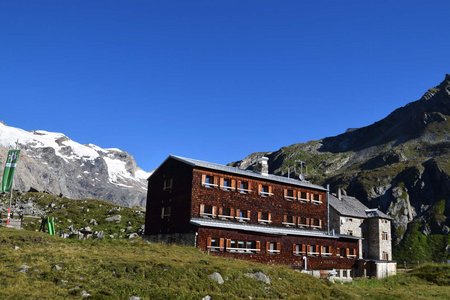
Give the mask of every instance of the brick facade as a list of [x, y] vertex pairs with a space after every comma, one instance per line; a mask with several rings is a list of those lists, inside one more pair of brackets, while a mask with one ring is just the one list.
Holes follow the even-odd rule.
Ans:
[[[221, 229], [209, 228], [199, 228], [198, 233], [197, 246], [202, 250], [218, 256], [231, 257], [255, 261], [270, 264], [283, 264], [304, 268], [303, 256], [307, 256], [308, 269], [320, 270], [321, 269], [352, 269], [356, 261], [356, 257], [351, 258], [343, 256], [338, 256], [340, 249], [355, 248], [355, 242], [351, 240], [347, 241], [342, 240], [292, 236], [274, 236], [239, 232]], [[226, 243], [227, 239], [231, 240], [248, 241], [258, 241], [260, 245], [259, 251], [252, 253], [239, 253], [239, 251], [233, 252], [228, 251]], [[325, 255], [321, 253], [320, 247], [318, 253], [314, 255], [300, 253], [296, 253], [295, 249], [292, 245], [325, 245], [331, 247], [331, 255]], [[223, 243], [223, 247], [214, 251], [208, 248], [208, 238], [213, 238], [224, 239]], [[267, 247], [268, 243], [278, 243], [280, 246], [279, 252], [275, 253], [269, 252]]]
[[[257, 176], [249, 172], [237, 171], [230, 167], [208, 167], [207, 163], [196, 165], [197, 161], [170, 156], [149, 178], [145, 234], [157, 240], [177, 242], [178, 237], [184, 237], [182, 242], [192, 241], [185, 236], [195, 236], [195, 246], [216, 255], [256, 261], [271, 264], [277, 263], [303, 268], [304, 256], [307, 260], [308, 269], [324, 270], [339, 269], [349, 270], [356, 266], [356, 261], [359, 254], [358, 239], [341, 237], [327, 233], [327, 193], [324, 188], [294, 180], [287, 180], [277, 176]], [[194, 220], [210, 220], [214, 226], [200, 225]], [[288, 230], [287, 234], [276, 234], [283, 230]], [[229, 229], [232, 223], [235, 229]]]

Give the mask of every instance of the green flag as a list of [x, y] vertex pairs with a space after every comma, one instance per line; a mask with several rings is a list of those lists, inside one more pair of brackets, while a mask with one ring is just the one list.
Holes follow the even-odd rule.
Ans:
[[12, 186], [14, 173], [17, 161], [19, 157], [20, 151], [21, 150], [9, 150], [7, 159], [4, 171], [3, 176], [1, 187], [1, 192], [8, 192], [11, 190]]

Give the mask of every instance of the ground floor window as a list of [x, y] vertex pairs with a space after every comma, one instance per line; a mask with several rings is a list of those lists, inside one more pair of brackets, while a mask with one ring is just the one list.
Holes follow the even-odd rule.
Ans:
[[306, 253], [307, 245], [303, 244], [293, 244], [293, 254], [296, 255], [305, 255]]
[[266, 249], [267, 253], [272, 254], [279, 254], [281, 251], [281, 243], [277, 242], [267, 242], [266, 245]]
[[260, 241], [250, 240], [227, 239], [226, 250], [227, 252], [244, 253], [256, 253], [260, 251]]

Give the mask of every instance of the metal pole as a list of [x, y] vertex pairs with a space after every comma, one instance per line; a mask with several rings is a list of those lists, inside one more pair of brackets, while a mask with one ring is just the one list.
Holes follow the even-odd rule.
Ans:
[[330, 187], [329, 189], [329, 185], [328, 183], [326, 187], [327, 191], [326, 197], [327, 199], [327, 232], [329, 236], [330, 234], [330, 215], [329, 198], [329, 193]]

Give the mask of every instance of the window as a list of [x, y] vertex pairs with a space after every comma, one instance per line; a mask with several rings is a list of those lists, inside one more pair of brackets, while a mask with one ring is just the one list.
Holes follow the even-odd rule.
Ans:
[[247, 194], [251, 192], [249, 182], [247, 181], [240, 181], [238, 191], [243, 194]]
[[271, 218], [271, 213], [269, 212], [258, 212], [258, 222], [262, 224], [268, 224], [272, 223]]
[[171, 207], [169, 206], [167, 207], [162, 207], [161, 212], [161, 219], [167, 218], [171, 216]]
[[312, 203], [316, 204], [320, 204], [321, 202], [321, 195], [319, 194], [312, 194]]
[[388, 233], [386, 232], [382, 232], [382, 240], [388, 240]]
[[319, 246], [317, 245], [309, 245], [308, 253], [307, 254], [311, 256], [318, 256], [319, 254]]
[[299, 200], [303, 202], [305, 202], [309, 201], [308, 198], [308, 194], [307, 192], [301, 191], [300, 194], [300, 198]]
[[227, 207], [223, 207], [219, 208], [219, 213], [218, 217], [222, 219], [234, 219], [234, 209]]
[[213, 237], [214, 238], [208, 237], [207, 242], [207, 249], [210, 251], [223, 251], [224, 247], [224, 240], [223, 238], [219, 238]]
[[353, 236], [353, 231], [352, 230], [348, 230], [348, 235]]
[[202, 217], [209, 218], [213, 218], [216, 216], [217, 212], [217, 207], [215, 206], [201, 204], [200, 207], [200, 216]]
[[298, 220], [298, 226], [301, 227], [308, 227], [309, 225], [309, 219], [305, 217], [299, 217]]
[[172, 190], [173, 180], [172, 178], [166, 178], [165, 180], [164, 178], [163, 186], [163, 190], [166, 191], [170, 191]]
[[347, 254], [346, 256], [350, 258], [355, 258], [356, 256], [356, 249], [354, 248], [347, 248]]
[[342, 257], [346, 257], [346, 248], [340, 248], [339, 255]]
[[389, 256], [387, 252], [383, 251], [382, 254], [382, 259], [385, 260], [389, 260]]
[[296, 218], [294, 216], [285, 214], [283, 217], [283, 221], [282, 224], [288, 227], [293, 226], [295, 226], [295, 220]]
[[211, 188], [216, 187], [218, 186], [215, 177], [211, 175], [204, 175], [206, 174], [202, 175], [202, 185], [206, 187], [207, 188]]
[[331, 256], [332, 254], [332, 247], [330, 246], [322, 246], [321, 249], [321, 255], [324, 256]]
[[220, 181], [220, 187], [221, 189], [226, 191], [230, 191], [235, 189], [235, 180], [234, 180], [227, 178], [221, 178]]
[[267, 253], [272, 254], [279, 254], [281, 251], [281, 243], [277, 242], [268, 242], [267, 241], [266, 246]]
[[268, 185], [261, 185], [260, 183], [259, 188], [259, 194], [264, 197], [271, 196], [273, 195], [272, 191], [272, 187]]
[[311, 218], [310, 221], [310, 226], [313, 228], [318, 229], [322, 227], [322, 220], [313, 218]]
[[289, 201], [295, 200], [296, 199], [295, 194], [293, 189], [285, 189], [284, 192], [284, 198]]
[[352, 218], [348, 218], [349, 223], [350, 222], [353, 222], [353, 219]]
[[237, 209], [236, 212], [236, 219], [240, 222], [245, 222], [250, 220], [250, 211], [248, 210], [243, 210]]
[[296, 255], [305, 255], [306, 253], [307, 245], [303, 244], [293, 244], [293, 254]]
[[260, 241], [255, 241], [251, 240], [249, 241], [239, 240], [235, 240], [227, 239], [227, 243], [226, 250], [227, 252], [246, 253], [256, 253], [260, 251]]

